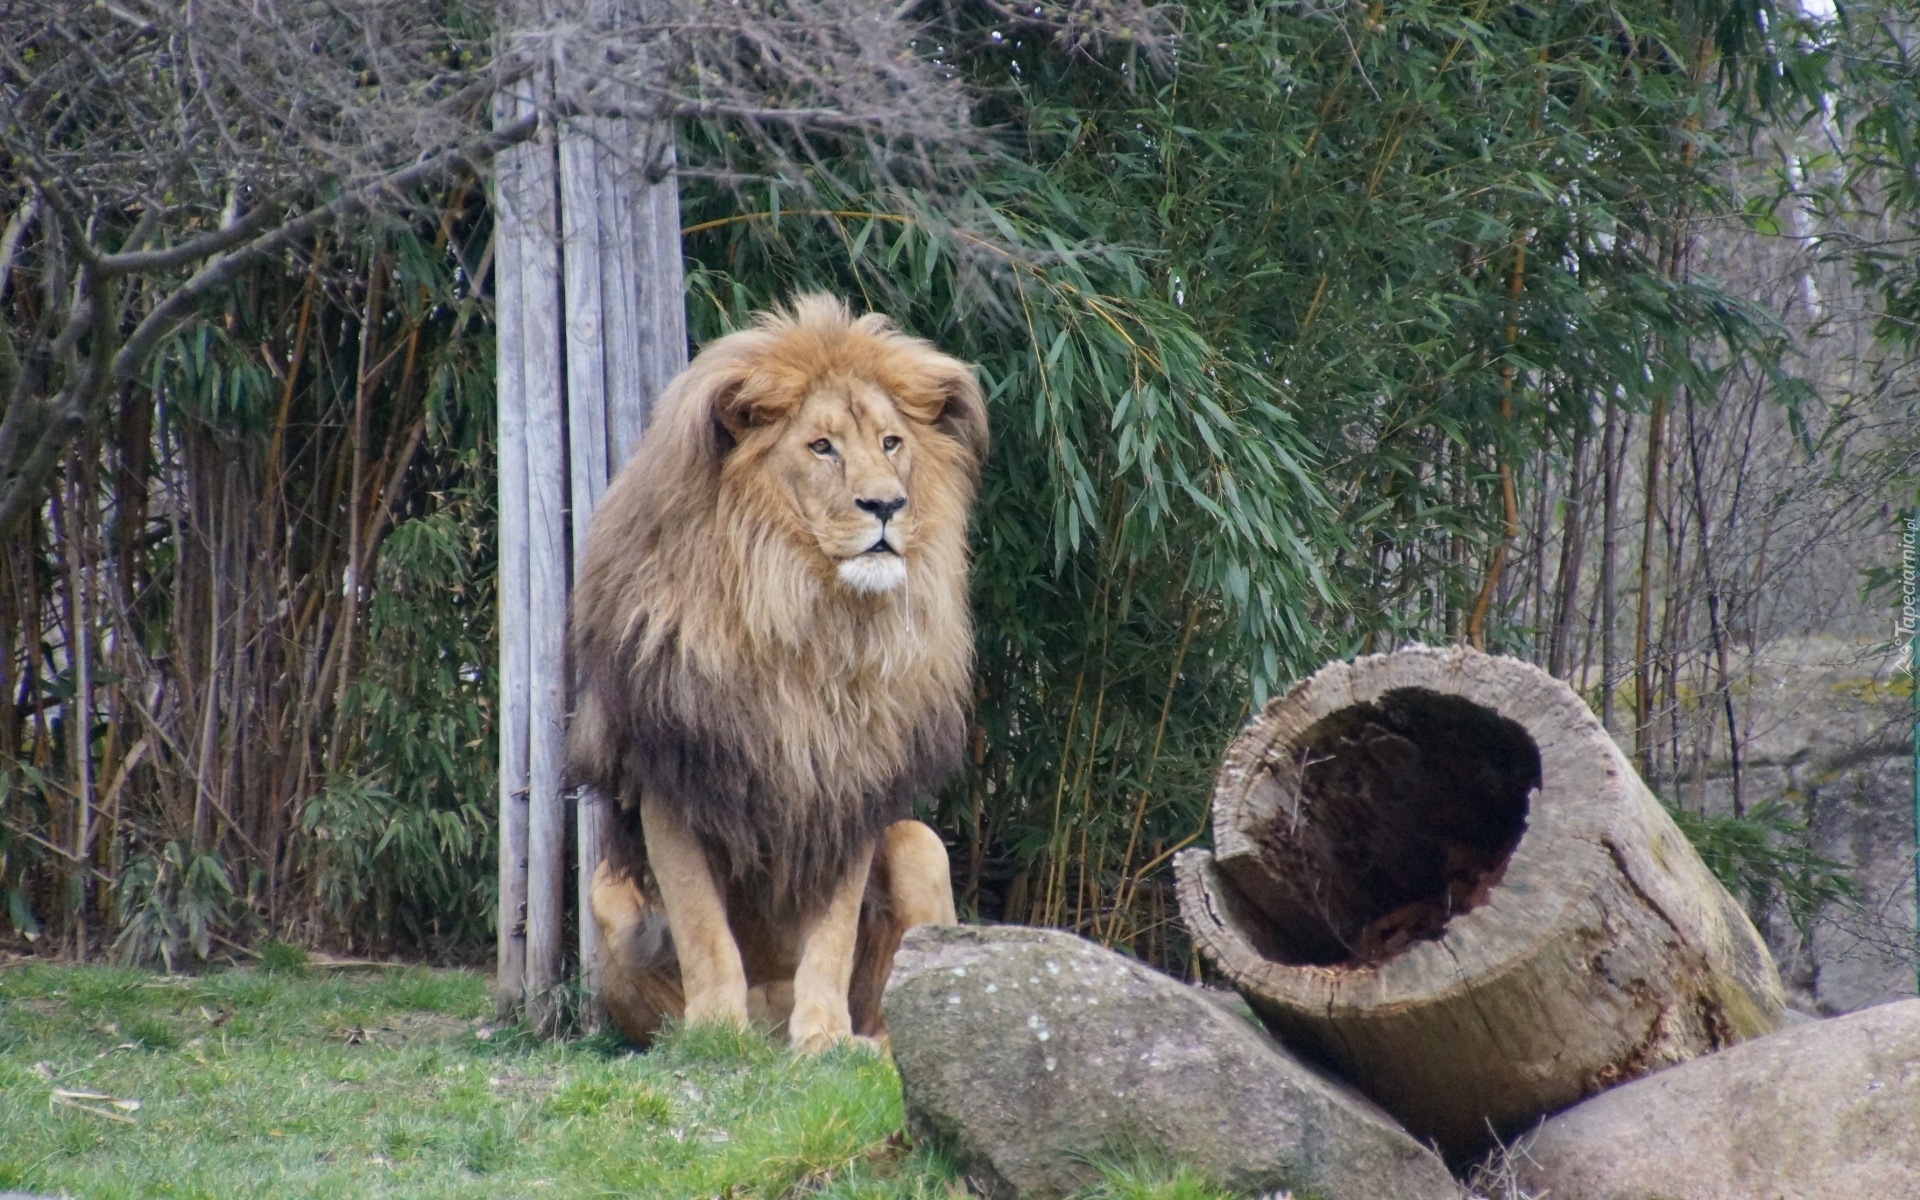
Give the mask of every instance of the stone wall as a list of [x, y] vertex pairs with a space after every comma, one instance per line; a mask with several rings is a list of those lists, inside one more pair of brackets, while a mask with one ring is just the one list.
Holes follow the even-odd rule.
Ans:
[[[1810, 825], [1815, 853], [1848, 866], [1860, 890], [1859, 906], [1828, 905], [1801, 935], [1779, 905], [1754, 915], [1777, 957], [1792, 1004], [1811, 1014], [1831, 1016], [1916, 993], [1912, 720], [1908, 676], [1881, 648], [1829, 638], [1805, 638], [1776, 644], [1751, 657], [1736, 695], [1736, 714], [1741, 724], [1743, 801], [1749, 805], [1771, 798], [1786, 800]], [[1723, 745], [1675, 789], [1685, 805], [1716, 813], [1731, 812], [1733, 797], [1731, 759]]]

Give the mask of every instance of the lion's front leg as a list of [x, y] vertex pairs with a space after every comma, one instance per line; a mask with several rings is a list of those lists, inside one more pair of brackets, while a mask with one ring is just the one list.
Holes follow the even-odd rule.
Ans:
[[648, 861], [657, 884], [680, 964], [686, 1022], [721, 1021], [744, 1027], [748, 1020], [747, 983], [740, 950], [728, 923], [725, 900], [699, 844], [680, 819], [649, 797], [642, 804], [641, 817]]
[[627, 1038], [636, 1045], [647, 1046], [665, 1019], [681, 1019], [684, 1007], [678, 963], [672, 958], [670, 943], [656, 927], [664, 922], [664, 915], [650, 903], [630, 875], [603, 861], [596, 869], [589, 888], [589, 908], [598, 929], [601, 953], [601, 999], [610, 1017]]
[[818, 1053], [853, 1035], [848, 1000], [859, 925], [860, 908], [872, 862], [871, 851], [854, 856], [856, 865], [838, 882], [824, 910], [802, 921], [798, 962], [793, 985], [793, 1011], [789, 1023], [790, 1045], [804, 1053]]

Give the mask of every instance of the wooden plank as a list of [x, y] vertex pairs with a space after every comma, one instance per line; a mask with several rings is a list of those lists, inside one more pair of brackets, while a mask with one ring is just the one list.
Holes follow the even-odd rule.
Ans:
[[[656, 184], [648, 182], [649, 136], [644, 125], [611, 119], [583, 127], [562, 149], [563, 206], [566, 210], [570, 418], [578, 423], [598, 403], [600, 444], [574, 433], [575, 466], [575, 570], [588, 528], [586, 500], [594, 502], [637, 442], [656, 398], [685, 365], [684, 280], [680, 246], [677, 180], [671, 175]], [[600, 858], [608, 812], [604, 798], [582, 792], [576, 810], [580, 962], [583, 987], [597, 991], [597, 944], [587, 901], [592, 873]], [[654, 146], [664, 136], [670, 165], [672, 129], [669, 124], [651, 131]], [[590, 223], [599, 236], [596, 246], [584, 234]], [[591, 246], [592, 261], [582, 258]]]
[[609, 358], [606, 380], [608, 416], [608, 450], [610, 470], [616, 472], [624, 462], [645, 423], [651, 393], [642, 372], [639, 353], [642, 323], [638, 272], [645, 254], [636, 239], [635, 207], [644, 182], [633, 156], [631, 125], [622, 124], [600, 148], [599, 173], [601, 185], [596, 195], [604, 243], [600, 262], [604, 336]]
[[613, 447], [622, 460], [637, 441], [656, 400], [687, 363], [684, 281], [674, 143], [670, 125], [635, 139], [637, 155], [648, 158], [659, 179], [649, 184], [644, 177], [635, 180], [639, 186], [630, 209], [635, 223], [633, 243], [638, 256], [634, 281], [638, 320], [636, 340], [641, 396], [637, 411], [616, 411], [611, 415]]
[[575, 563], [582, 554], [592, 512], [608, 481], [607, 404], [613, 358], [621, 349], [605, 341], [601, 263], [610, 250], [600, 221], [598, 143], [603, 123], [583, 119], [569, 122], [560, 137], [560, 176], [565, 296], [568, 437]]
[[[565, 278], [568, 460], [572, 531], [570, 580], [578, 577], [592, 515], [608, 482], [607, 397], [619, 348], [605, 341], [601, 263], [610, 251], [601, 222], [600, 134], [607, 123], [580, 118], [569, 122], [561, 130], [559, 151], [563, 269]], [[601, 858], [604, 804], [590, 789], [581, 788], [575, 799], [579, 982], [589, 993], [599, 990], [597, 934], [586, 905], [592, 875]]]
[[[686, 363], [683, 273], [670, 123], [653, 129], [651, 149], [644, 123], [580, 118], [555, 137], [549, 129], [500, 164], [498, 312], [501, 412], [502, 846], [501, 997], [504, 1005], [520, 1004], [537, 1027], [552, 1028], [565, 951], [562, 936], [569, 806], [560, 789], [568, 682], [565, 659], [566, 597], [597, 501], [640, 435], [654, 400]], [[605, 806], [582, 794], [574, 807], [581, 982], [596, 985], [596, 945], [585, 901], [600, 851]], [[532, 109], [531, 82], [505, 107], [513, 116]], [[594, 0], [594, 19], [605, 19], [612, 0]]]
[[538, 1028], [551, 1029], [556, 1015], [553, 1000], [562, 972], [567, 808], [561, 787], [566, 679], [564, 654], [568, 558], [566, 455], [562, 385], [561, 275], [555, 140], [551, 129], [543, 128], [526, 160], [527, 235], [521, 246], [522, 381], [527, 399], [526, 448], [528, 466], [529, 658], [529, 802], [526, 999], [529, 1018]]
[[[592, 511], [630, 445], [615, 446], [616, 413], [643, 412], [644, 390], [634, 357], [636, 323], [633, 275], [636, 266], [629, 205], [634, 180], [622, 150], [633, 126], [626, 118], [576, 122], [563, 152], [563, 203], [569, 228], [583, 231], [568, 240], [569, 370], [598, 384], [597, 395], [583, 388], [570, 394], [570, 419], [576, 423], [590, 422], [590, 438], [574, 437], [574, 566], [577, 579]], [[607, 798], [582, 788], [575, 808], [579, 961], [582, 988], [597, 995], [599, 984], [598, 941], [589, 906], [591, 878], [603, 855], [606, 823], [611, 819]], [[616, 0], [594, 0], [589, 10], [595, 22], [616, 23], [628, 15]], [[597, 1016], [597, 1006], [586, 1013], [589, 1022]], [[595, 234], [591, 241], [583, 235], [589, 225]]]
[[653, 404], [688, 363], [684, 268], [675, 148], [671, 124], [663, 127], [664, 145], [660, 153], [667, 174], [648, 188], [646, 197], [654, 248], [646, 269], [641, 272], [643, 293], [651, 298], [652, 318], [642, 338], [643, 376], [648, 392], [648, 417]]
[[[498, 514], [499, 748], [499, 895], [496, 1000], [503, 1013], [516, 1012], [524, 1001], [526, 900], [527, 896], [528, 669], [529, 653], [525, 415], [521, 337], [520, 248], [524, 240], [523, 161], [532, 148], [521, 146], [505, 151], [495, 163], [495, 272]], [[503, 94], [495, 99], [494, 116], [496, 126], [519, 118], [520, 98]]]

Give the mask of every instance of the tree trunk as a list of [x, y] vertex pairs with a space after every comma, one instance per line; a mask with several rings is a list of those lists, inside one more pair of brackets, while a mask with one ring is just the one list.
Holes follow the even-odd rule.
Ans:
[[1186, 851], [1176, 862], [1181, 911], [1199, 949], [1282, 1038], [1340, 1070], [1408, 1126], [1458, 1160], [1597, 1090], [1779, 1027], [1784, 1016], [1781, 982], [1765, 946], [1577, 694], [1533, 666], [1468, 650], [1413, 649], [1331, 665], [1268, 706], [1229, 748], [1213, 794], [1214, 851]]

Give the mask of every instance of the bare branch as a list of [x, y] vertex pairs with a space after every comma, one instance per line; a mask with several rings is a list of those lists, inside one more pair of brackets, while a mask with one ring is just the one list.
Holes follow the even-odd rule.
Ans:
[[249, 265], [301, 241], [332, 222], [373, 210], [383, 198], [447, 177], [461, 167], [479, 168], [503, 149], [529, 139], [539, 126], [537, 113], [408, 168], [373, 181], [259, 237], [245, 247], [212, 262], [171, 293], [139, 323], [113, 361], [113, 378], [123, 381], [133, 379], [158, 343], [198, 302]]
[[[113, 385], [134, 382], [171, 331], [246, 270], [303, 243], [325, 224], [415, 202], [409, 191], [485, 161], [548, 124], [583, 116], [630, 115], [647, 128], [694, 120], [726, 131], [674, 157], [653, 134], [606, 148], [656, 183], [669, 170], [744, 186], [772, 179], [803, 194], [845, 190], [841, 164], [863, 161], [862, 177], [874, 192], [913, 197], [965, 195], [988, 144], [973, 122], [955, 47], [954, 5], [926, 6], [946, 27], [915, 20], [912, 4], [851, 0], [482, 0], [479, 23], [452, 15], [440, 0], [111, 0], [42, 0], [0, 6], [0, 205], [17, 211], [0, 246], [0, 289], [25, 265], [44, 296], [31, 346], [18, 355], [13, 398], [0, 421], [0, 533], [31, 506], [59, 453]], [[1152, 48], [1161, 26], [1144, 0], [1040, 0], [1036, 7], [991, 8], [1001, 0], [959, 0], [1052, 35], [1089, 54], [1111, 41]], [[538, 112], [483, 132], [493, 97], [535, 77]], [[124, 289], [126, 313], [102, 305], [111, 283], [137, 277], [149, 282]]]
[[167, 270], [187, 266], [240, 244], [255, 236], [277, 219], [283, 218], [289, 205], [301, 196], [312, 191], [311, 184], [287, 188], [255, 205], [252, 211], [226, 227], [163, 250], [126, 252], [104, 256], [98, 260], [96, 267], [106, 278]]
[[[78, 303], [49, 350], [68, 367], [67, 385], [49, 402], [17, 394], [0, 426], [0, 444], [8, 453], [0, 462], [0, 540], [9, 535], [19, 522], [42, 502], [45, 488], [65, 452], [107, 389], [107, 361], [111, 351], [111, 331], [99, 317], [112, 308], [103, 283], [83, 267]], [[91, 349], [84, 362], [76, 353], [79, 339], [91, 333]]]
[[5, 297], [13, 266], [23, 240], [30, 229], [37, 215], [40, 202], [37, 191], [28, 194], [21, 202], [0, 238], [0, 299]]

